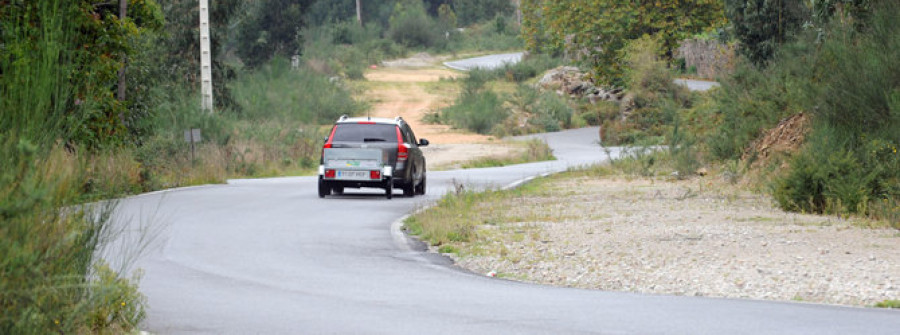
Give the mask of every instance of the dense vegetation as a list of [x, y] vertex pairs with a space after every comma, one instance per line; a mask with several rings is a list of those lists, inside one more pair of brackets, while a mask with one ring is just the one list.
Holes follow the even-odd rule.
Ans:
[[[115, 202], [98, 201], [125, 194], [198, 183], [220, 182], [229, 177], [293, 174], [310, 171], [316, 163], [324, 126], [342, 114], [359, 114], [366, 108], [343, 78], [362, 79], [363, 69], [387, 57], [402, 57], [411, 51], [451, 52], [516, 49], [522, 47], [509, 1], [447, 1], [385, 0], [363, 1], [362, 23], [357, 21], [355, 0], [327, 1], [301, 0], [259, 1], [216, 0], [210, 2], [215, 110], [210, 113], [199, 109], [199, 18], [196, 0], [42, 1], [0, 0], [0, 195], [0, 334], [90, 333], [127, 333], [137, 328], [144, 316], [144, 303], [127, 260], [135, 258], [121, 250], [108, 250], [113, 259], [100, 259], [101, 248], [119, 237], [144, 242], [153, 236], [121, 236], [125, 224], [155, 224], [114, 221]], [[203, 135], [193, 154], [182, 133], [198, 127]], [[289, 59], [300, 54], [300, 67], [293, 68]]]
[[[572, 1], [523, 1], [523, 38], [530, 50], [566, 55], [591, 70], [598, 85], [625, 86], [633, 99], [628, 99], [628, 108], [605, 104], [589, 107], [599, 113], [606, 143], [669, 144], [670, 150], [663, 154], [672, 156], [680, 176], [691, 175], [699, 165], [723, 163], [730, 176], [745, 170], [760, 179], [782, 208], [793, 211], [861, 215], [900, 225], [900, 181], [896, 148], [900, 146], [898, 108], [900, 84], [897, 17], [900, 9], [896, 2], [872, 0], [781, 1], [773, 2], [740, 0], [671, 2], [635, 1]], [[671, 82], [679, 64], [671, 58], [673, 46], [690, 36], [710, 37], [739, 46], [735, 70], [721, 77], [722, 87], [707, 94], [686, 93]], [[809, 121], [809, 128], [798, 129], [803, 144], [794, 150], [772, 156], [758, 145], [767, 131], [791, 117]], [[608, 15], [595, 16], [598, 7]], [[647, 167], [654, 164], [654, 158], [646, 158]]]
[[[700, 164], [722, 162], [732, 176], [759, 159], [752, 144], [783, 119], [803, 113], [812, 120], [803, 146], [758, 168], [777, 202], [787, 210], [868, 216], [898, 225], [900, 192], [900, 31], [895, 21], [900, 15], [900, 5], [888, 0], [845, 0], [801, 1], [699, 0], [672, 2], [601, 0], [520, 0], [522, 26], [512, 1], [426, 0], [366, 0], [358, 22], [355, 0], [213, 1], [211, 8], [215, 112], [199, 111], [199, 46], [196, 0], [42, 1], [0, 0], [0, 249], [0, 333], [45, 333], [128, 332], [143, 319], [143, 301], [124, 264], [108, 263], [96, 256], [102, 242], [115, 238], [114, 204], [85, 204], [130, 193], [197, 183], [219, 182], [230, 176], [261, 176], [303, 172], [314, 167], [323, 127], [338, 115], [361, 113], [365, 108], [342, 78], [363, 79], [366, 66], [414, 51], [449, 52], [529, 49], [533, 53], [522, 63], [491, 71], [475, 71], [459, 82], [464, 87], [455, 104], [434, 115], [435, 121], [501, 136], [603, 123], [604, 140], [614, 143], [668, 143], [667, 157], [681, 177], [691, 175]], [[722, 87], [708, 94], [689, 93], [672, 83], [673, 49], [685, 38], [700, 34], [740, 45], [736, 71], [721, 78]], [[598, 84], [628, 88], [632, 110], [609, 103], [589, 104], [533, 88], [533, 77], [568, 60], [580, 62]], [[193, 157], [181, 134], [189, 128], [200, 128], [204, 136]], [[661, 160], [641, 154], [642, 170], [649, 171]], [[289, 63], [293, 55], [300, 55], [299, 69]]]

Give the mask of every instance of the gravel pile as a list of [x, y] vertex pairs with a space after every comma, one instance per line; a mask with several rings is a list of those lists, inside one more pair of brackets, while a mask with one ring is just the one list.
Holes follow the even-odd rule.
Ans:
[[881, 301], [900, 299], [900, 231], [888, 228], [880, 229], [860, 228], [858, 224], [837, 218], [786, 213], [774, 208], [767, 197], [738, 190], [730, 186], [705, 180], [684, 181], [600, 179], [593, 178], [558, 182], [545, 195], [510, 200], [507, 207], [512, 217], [524, 218], [518, 222], [482, 226], [478, 232], [488, 240], [464, 246], [456, 264], [472, 271], [536, 283], [593, 289], [663, 294], [814, 302], [818, 303], [869, 306]]

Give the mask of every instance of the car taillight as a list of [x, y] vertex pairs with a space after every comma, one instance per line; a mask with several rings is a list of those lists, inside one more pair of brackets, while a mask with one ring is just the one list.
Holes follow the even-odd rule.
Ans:
[[397, 126], [396, 130], [398, 145], [397, 159], [398, 163], [407, 161], [408, 157], [408, 149], [404, 143], [403, 140], [401, 130]]
[[376, 180], [377, 179], [381, 179], [381, 172], [376, 170], [372, 170], [371, 172], [370, 170], [370, 179]]
[[323, 147], [323, 149], [332, 148], [332, 141], [336, 131], [337, 126], [335, 125], [332, 130], [326, 142]]
[[331, 179], [335, 178], [335, 170], [331, 169], [326, 169], [325, 172], [324, 177], [327, 178]]

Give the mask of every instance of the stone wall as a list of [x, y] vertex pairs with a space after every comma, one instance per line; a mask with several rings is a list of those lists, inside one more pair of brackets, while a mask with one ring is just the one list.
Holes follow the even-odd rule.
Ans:
[[684, 58], [686, 69], [696, 68], [696, 76], [705, 79], [714, 79], [719, 76], [732, 71], [734, 67], [735, 55], [735, 46], [722, 43], [716, 40], [691, 39], [683, 41], [681, 45], [676, 52], [675, 58]]

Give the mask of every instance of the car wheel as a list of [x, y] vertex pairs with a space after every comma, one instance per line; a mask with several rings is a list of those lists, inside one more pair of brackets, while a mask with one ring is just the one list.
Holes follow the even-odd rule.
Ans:
[[331, 194], [331, 189], [329, 185], [320, 177], [318, 181], [318, 195], [320, 198], [324, 198], [326, 196]]
[[426, 176], [423, 175], [421, 182], [415, 187], [415, 193], [418, 195], [425, 195], [426, 191], [426, 184], [427, 180]]
[[391, 198], [392, 200], [393, 190], [393, 184], [392, 179], [387, 179], [385, 183], [386, 198], [390, 200]]
[[415, 181], [410, 181], [402, 186], [403, 195], [407, 197], [413, 197], [415, 194], [414, 185]]

